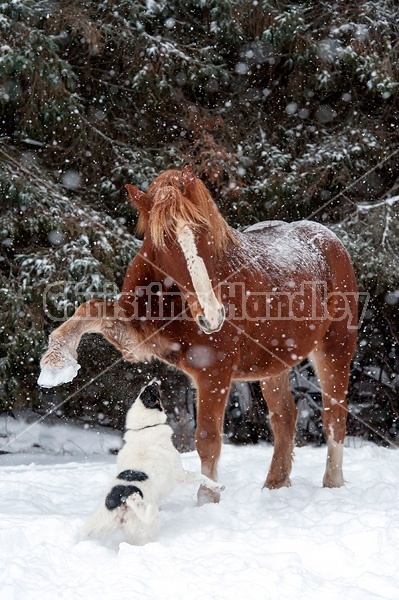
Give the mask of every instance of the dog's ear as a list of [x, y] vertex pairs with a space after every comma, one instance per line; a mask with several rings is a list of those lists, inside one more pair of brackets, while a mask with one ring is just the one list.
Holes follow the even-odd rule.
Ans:
[[149, 409], [157, 409], [161, 411], [164, 410], [162, 406], [161, 401], [159, 386], [154, 382], [153, 382], [144, 389], [140, 396], [140, 398], [144, 406]]

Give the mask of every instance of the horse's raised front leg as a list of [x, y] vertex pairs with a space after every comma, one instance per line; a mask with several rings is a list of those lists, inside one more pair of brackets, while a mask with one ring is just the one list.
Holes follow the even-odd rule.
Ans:
[[122, 310], [115, 302], [92, 299], [78, 307], [73, 316], [51, 333], [49, 340], [49, 346], [40, 363], [41, 367], [41, 373], [38, 380], [39, 385], [47, 388], [70, 382], [77, 374], [80, 367], [77, 361], [77, 350], [81, 337], [86, 333], [101, 333], [120, 350], [124, 350], [124, 339], [129, 337], [128, 333], [129, 323], [123, 319]]
[[[216, 374], [205, 372], [198, 374], [194, 377], [198, 393], [197, 410], [196, 446], [201, 462], [201, 472], [211, 479], [217, 482], [217, 467], [221, 451], [224, 417], [226, 404], [229, 394], [231, 377], [229, 368], [225, 366]], [[221, 494], [201, 485], [198, 492], [198, 505], [213, 502], [219, 502]]]
[[270, 421], [274, 438], [274, 451], [269, 472], [266, 479], [264, 486], [270, 489], [275, 489], [290, 485], [290, 476], [292, 465], [294, 446], [294, 442], [297, 414], [297, 410], [290, 387], [289, 376], [289, 371], [286, 371], [277, 376], [268, 378], [260, 382], [262, 393], [269, 409], [270, 417]]

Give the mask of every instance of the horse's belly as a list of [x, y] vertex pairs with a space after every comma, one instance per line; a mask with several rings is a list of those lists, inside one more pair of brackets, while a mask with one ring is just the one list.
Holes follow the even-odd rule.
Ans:
[[249, 334], [244, 334], [242, 338], [238, 361], [234, 368], [233, 379], [254, 380], [276, 375], [294, 366], [306, 358], [314, 349], [323, 337], [326, 329], [326, 323], [305, 322], [299, 323], [282, 321], [272, 326], [269, 322], [263, 331], [261, 325]]

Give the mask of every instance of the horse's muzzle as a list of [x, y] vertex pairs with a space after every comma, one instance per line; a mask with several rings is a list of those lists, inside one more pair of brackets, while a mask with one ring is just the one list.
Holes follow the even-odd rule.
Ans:
[[199, 326], [204, 333], [209, 335], [218, 331], [222, 328], [225, 320], [225, 310], [223, 306], [221, 306], [216, 323], [212, 323], [202, 315], [197, 316], [197, 322]]

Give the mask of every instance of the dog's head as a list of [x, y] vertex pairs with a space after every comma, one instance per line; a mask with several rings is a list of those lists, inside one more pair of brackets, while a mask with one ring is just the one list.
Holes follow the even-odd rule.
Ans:
[[139, 395], [139, 398], [143, 404], [147, 409], [155, 409], [163, 411], [163, 407], [161, 401], [160, 389], [157, 381], [153, 380], [152, 382], [142, 389]]
[[157, 380], [153, 379], [150, 383], [147, 384], [140, 390], [139, 394], [128, 411], [126, 418], [126, 429], [137, 430], [156, 425], [165, 423], [167, 418], [162, 405], [159, 385]]

